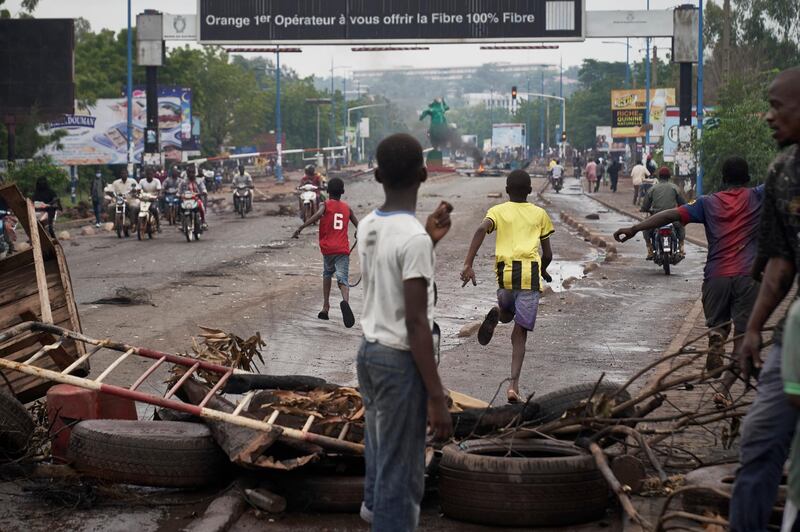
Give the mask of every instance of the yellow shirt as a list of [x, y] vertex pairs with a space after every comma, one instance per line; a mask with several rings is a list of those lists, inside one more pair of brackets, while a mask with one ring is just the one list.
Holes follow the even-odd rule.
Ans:
[[548, 239], [555, 232], [552, 222], [545, 210], [528, 202], [521, 203], [509, 201], [491, 208], [485, 217], [493, 223], [488, 233], [496, 232], [496, 271], [499, 288], [516, 290], [523, 289], [541, 291], [541, 260], [539, 252], [541, 241]]

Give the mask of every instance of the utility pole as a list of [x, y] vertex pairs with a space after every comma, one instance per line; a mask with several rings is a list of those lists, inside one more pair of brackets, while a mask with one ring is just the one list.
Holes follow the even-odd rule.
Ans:
[[276, 46], [276, 153], [275, 177], [277, 183], [281, 184], [284, 182], [282, 164], [282, 153], [283, 149], [282, 140], [282, 128], [281, 105], [281, 77], [280, 54], [279, 46]]
[[[698, 55], [697, 78], [697, 139], [702, 138], [704, 115], [704, 96], [703, 92], [704, 74], [704, 29], [703, 0], [699, 0], [698, 19], [699, 17]], [[698, 149], [697, 168], [697, 174], [696, 193], [698, 197], [703, 195], [703, 185], [704, 171], [701, 160], [702, 152]]]
[[658, 49], [655, 44], [653, 47], [653, 59], [654, 67], [652, 73], [652, 86], [658, 89], [658, 70], [659, 66], [658, 53]]
[[[649, 36], [646, 40], [646, 54], [645, 58], [646, 62], [645, 66], [646, 70], [646, 85], [645, 89], [646, 97], [646, 104], [644, 114], [645, 138], [645, 146], [644, 150], [645, 154], [649, 152], [650, 140], [650, 130], [649, 126], [650, 122], [650, 110], [651, 100], [650, 96], [651, 86], [651, 74], [650, 51], [650, 40]], [[647, 10], [650, 11], [650, 0], [647, 0]]]
[[[544, 104], [545, 100], [542, 95], [540, 98], [540, 107], [539, 111], [540, 117], [540, 155], [543, 159], [545, 152], [545, 121]], [[544, 80], [544, 70], [541, 70], [541, 93], [543, 96], [545, 87]]]
[[334, 98], [335, 94], [334, 65], [334, 60], [332, 56], [331, 61], [331, 97], [330, 120], [330, 137], [329, 146], [334, 146], [336, 141], [335, 128], [335, 102]]
[[724, 20], [723, 24], [722, 41], [722, 53], [723, 75], [723, 81], [726, 86], [729, 81], [730, 69], [730, 62], [731, 54], [730, 50], [731, 24], [731, 9], [730, 0], [724, 0], [723, 11]]
[[134, 151], [133, 136], [133, 119], [132, 110], [133, 102], [132, 98], [133, 72], [132, 19], [132, 15], [131, 0], [128, 0], [127, 5], [127, 84], [126, 88], [127, 108], [127, 170], [130, 176], [133, 170], [133, 155]]

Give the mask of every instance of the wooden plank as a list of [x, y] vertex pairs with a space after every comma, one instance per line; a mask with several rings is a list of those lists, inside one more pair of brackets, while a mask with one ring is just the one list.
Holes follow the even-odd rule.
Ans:
[[[64, 294], [66, 298], [68, 308], [70, 312], [70, 316], [71, 330], [78, 332], [83, 332], [71, 282], [71, 277], [65, 255], [63, 249], [59, 243], [55, 243], [56, 258], [58, 266]], [[82, 342], [78, 342], [77, 345], [78, 352], [83, 355], [85, 351], [85, 346]]]
[[[29, 312], [28, 316], [33, 318], [33, 321], [42, 321], [39, 306], [40, 302], [38, 294], [34, 294], [9, 305], [3, 306], [0, 311], [0, 330], [4, 330], [24, 321], [21, 317], [24, 313]], [[67, 319], [69, 316], [69, 311], [67, 307], [67, 302], [62, 292], [52, 301], [50, 318], [52, 319], [56, 309], [65, 308]]]
[[0, 272], [3, 272], [7, 270], [12, 270], [27, 265], [33, 265], [33, 253], [32, 249], [27, 249], [27, 250], [14, 254], [4, 259], [0, 260]]
[[35, 209], [32, 201], [27, 200], [27, 210], [30, 223], [30, 235], [33, 252], [35, 270], [40, 302], [40, 310], [42, 321], [47, 324], [53, 324], [52, 310], [50, 304], [49, 290], [47, 284], [44, 261], [41, 244], [41, 236], [37, 230], [38, 223], [36, 220]]
[[[29, 280], [27, 277], [17, 277], [22, 281], [16, 284], [16, 288], [3, 291], [0, 287], [0, 313], [2, 313], [5, 306], [32, 295], [36, 295], [38, 301], [38, 288], [35, 280], [35, 276], [31, 275]], [[52, 300], [54, 290], [61, 290], [60, 280], [57, 273], [48, 274], [47, 281]]]

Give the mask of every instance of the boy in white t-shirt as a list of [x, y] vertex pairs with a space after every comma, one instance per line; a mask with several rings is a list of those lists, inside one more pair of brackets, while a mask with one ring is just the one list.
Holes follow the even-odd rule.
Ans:
[[445, 440], [452, 434], [452, 425], [433, 353], [434, 245], [449, 231], [451, 206], [444, 202], [428, 218], [425, 227], [415, 217], [418, 188], [427, 178], [421, 144], [410, 135], [398, 134], [382, 140], [377, 150], [376, 180], [383, 185], [386, 200], [380, 208], [370, 214], [359, 224], [357, 233], [364, 294], [364, 305], [361, 322], [364, 338], [358, 354], [358, 380], [366, 411], [366, 472], [364, 501], [361, 514], [378, 531], [407, 531], [416, 528], [424, 486], [424, 458], [427, 418], [435, 439]]

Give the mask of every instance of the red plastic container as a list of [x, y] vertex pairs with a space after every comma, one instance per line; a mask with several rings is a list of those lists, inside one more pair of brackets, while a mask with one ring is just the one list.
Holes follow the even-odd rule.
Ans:
[[134, 401], [66, 384], [60, 384], [50, 388], [47, 394], [47, 409], [52, 447], [52, 454], [55, 461], [67, 462], [67, 452], [71, 431], [71, 427], [79, 421], [90, 419], [113, 419], [136, 420], [137, 415]]

